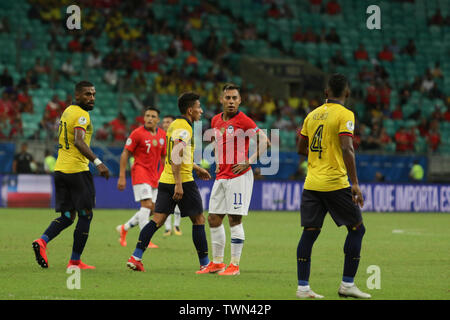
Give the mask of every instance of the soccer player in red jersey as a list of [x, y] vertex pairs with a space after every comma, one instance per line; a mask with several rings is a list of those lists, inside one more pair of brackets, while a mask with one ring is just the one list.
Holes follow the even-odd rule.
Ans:
[[[145, 124], [134, 130], [127, 139], [125, 146], [120, 159], [120, 170], [117, 188], [122, 192], [126, 186], [126, 169], [129, 157], [134, 156], [135, 160], [131, 169], [131, 175], [135, 201], [140, 201], [141, 207], [127, 223], [117, 226], [116, 230], [120, 233], [120, 244], [126, 247], [126, 235], [128, 230], [137, 225], [142, 229], [147, 224], [155, 203], [157, 195], [158, 182], [162, 170], [158, 170], [158, 164], [161, 168], [164, 162], [166, 151], [166, 135], [165, 131], [158, 127], [160, 111], [153, 107], [148, 107], [144, 114], [144, 118]], [[152, 242], [149, 247], [158, 248]]]
[[[241, 102], [239, 87], [233, 84], [226, 84], [223, 88], [220, 100], [223, 107], [223, 112], [213, 117], [210, 125], [214, 130], [216, 166], [216, 178], [211, 192], [208, 221], [210, 228], [212, 245], [213, 261], [203, 272], [215, 273], [219, 271], [219, 275], [238, 275], [240, 258], [245, 238], [244, 229], [242, 223], [242, 217], [247, 215], [252, 193], [254, 176], [250, 164], [255, 162], [258, 155], [265, 151], [269, 142], [265, 134], [257, 126], [255, 122], [238, 109]], [[223, 262], [225, 244], [226, 240], [225, 230], [222, 223], [225, 215], [228, 215], [231, 237], [231, 262], [227, 268]], [[261, 140], [259, 152], [255, 152], [248, 158], [250, 140], [257, 137]]]

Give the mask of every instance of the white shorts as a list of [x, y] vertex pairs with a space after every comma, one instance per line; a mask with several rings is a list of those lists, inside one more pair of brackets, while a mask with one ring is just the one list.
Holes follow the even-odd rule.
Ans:
[[150, 199], [154, 204], [156, 201], [158, 189], [156, 188], [152, 188], [149, 184], [143, 183], [144, 184], [139, 184], [133, 185], [133, 190], [136, 203], [137, 202], [144, 200]]
[[209, 204], [209, 213], [222, 214], [241, 215], [245, 216], [248, 215], [248, 211], [251, 199], [254, 179], [252, 170], [249, 171], [238, 177], [230, 179], [223, 179], [215, 180], [211, 193]]

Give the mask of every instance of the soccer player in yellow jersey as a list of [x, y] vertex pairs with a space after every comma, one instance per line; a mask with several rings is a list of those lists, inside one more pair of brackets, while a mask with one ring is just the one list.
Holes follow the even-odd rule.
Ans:
[[140, 232], [139, 239], [134, 252], [127, 262], [128, 267], [136, 271], [145, 271], [142, 262], [142, 256], [155, 232], [162, 226], [169, 215], [174, 213], [174, 209], [177, 204], [182, 217], [189, 216], [193, 224], [192, 236], [199, 260], [201, 271], [209, 265], [208, 248], [205, 230], [205, 218], [203, 214], [202, 200], [193, 176], [193, 170], [195, 170], [199, 178], [206, 180], [211, 178], [210, 173], [193, 162], [195, 145], [194, 140], [192, 122], [200, 120], [203, 111], [200, 105], [199, 96], [191, 92], [181, 94], [178, 100], [178, 105], [181, 115], [170, 124], [166, 136], [166, 144], [167, 148], [164, 169], [159, 181], [158, 191], [153, 218]]
[[37, 262], [43, 268], [48, 268], [48, 261], [46, 253], [47, 243], [74, 222], [77, 212], [78, 214], [78, 221], [74, 232], [72, 254], [67, 267], [75, 266], [84, 269], [91, 269], [96, 268], [81, 262], [81, 256], [87, 240], [93, 214], [92, 210], [95, 206], [95, 190], [92, 176], [88, 168], [89, 161], [94, 163], [101, 176], [109, 179], [109, 170], [97, 157], [90, 148], [90, 142], [93, 131], [93, 126], [90, 120], [89, 111], [93, 109], [95, 101], [95, 87], [91, 82], [81, 81], [75, 86], [75, 96], [76, 104], [67, 107], [61, 117], [58, 132], [58, 146], [59, 150], [54, 171], [55, 197], [55, 211], [60, 212], [61, 216], [52, 221], [41, 237], [32, 243]]
[[[353, 112], [346, 108], [344, 104], [350, 93], [348, 82], [345, 76], [338, 74], [334, 74], [329, 79], [325, 93], [327, 98], [324, 104], [308, 114], [303, 123], [298, 144], [298, 152], [308, 157], [308, 168], [301, 200], [301, 224], [304, 228], [297, 250], [297, 263], [298, 283], [297, 298], [324, 298], [312, 291], [309, 285], [310, 265], [312, 247], [320, 232], [326, 214], [328, 211], [337, 226], [346, 225], [348, 233], [344, 246], [345, 259], [342, 282], [338, 290], [339, 296], [362, 298], [371, 298], [369, 294], [361, 292], [354, 283], [354, 279], [359, 263], [362, 239], [365, 232], [360, 207], [364, 206], [363, 197], [358, 182], [353, 145], [353, 135], [355, 120]], [[351, 188], [348, 179], [352, 182]]]

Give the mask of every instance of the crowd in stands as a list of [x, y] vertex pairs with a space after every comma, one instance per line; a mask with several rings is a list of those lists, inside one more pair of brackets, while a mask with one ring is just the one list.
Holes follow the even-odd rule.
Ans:
[[[115, 92], [121, 84], [124, 91], [132, 92], [143, 101], [150, 95], [177, 94], [187, 91], [197, 91], [204, 99], [205, 118], [209, 119], [221, 109], [218, 100], [220, 92], [220, 84], [231, 79], [229, 53], [242, 53], [241, 39], [255, 39], [259, 37], [254, 27], [241, 21], [236, 22], [239, 26], [234, 32], [232, 42], [221, 41], [213, 31], [200, 46], [195, 46], [189, 31], [202, 28], [203, 17], [217, 10], [209, 2], [202, 1], [190, 11], [186, 6], [181, 9], [179, 26], [173, 29], [165, 22], [156, 20], [151, 1], [136, 0], [132, 1], [105, 0], [81, 1], [85, 6], [91, 7], [85, 13], [82, 30], [69, 31], [60, 27], [63, 22], [59, 1], [29, 0], [32, 5], [28, 17], [38, 19], [49, 26], [51, 38], [47, 46], [49, 50], [86, 53], [87, 57], [85, 64], [88, 68], [98, 68], [104, 70], [102, 80]], [[443, 94], [436, 81], [443, 77], [439, 62], [412, 83], [405, 83], [399, 93], [399, 102], [395, 110], [391, 110], [391, 86], [389, 75], [380, 62], [401, 59], [402, 55], [414, 56], [417, 51], [413, 38], [401, 49], [395, 40], [381, 48], [377, 56], [370, 58], [362, 42], [354, 53], [353, 61], [347, 61], [340, 50], [336, 52], [329, 61], [331, 67], [352, 65], [360, 59], [372, 62], [362, 67], [359, 73], [359, 80], [365, 89], [353, 92], [354, 96], [365, 104], [365, 115], [357, 124], [355, 132], [355, 146], [361, 150], [381, 150], [385, 144], [395, 142], [397, 152], [414, 151], [414, 144], [418, 136], [425, 137], [432, 151], [437, 151], [441, 140], [439, 126], [442, 121], [450, 121], [450, 99]], [[14, 82], [6, 67], [0, 76], [0, 139], [13, 139], [22, 135], [21, 113], [33, 113], [33, 99], [27, 92], [40, 87], [39, 76], [43, 74], [53, 74], [58, 81], [70, 80], [80, 72], [69, 57], [59, 66], [52, 66], [51, 61], [37, 59], [33, 68], [26, 70], [18, 83]], [[302, 124], [297, 121], [323, 102], [321, 96], [308, 97], [298, 94], [278, 101], [265, 92], [260, 92], [247, 83], [242, 83], [242, 100], [248, 114], [256, 121], [265, 122], [267, 116], [275, 117], [272, 127], [296, 130]], [[117, 118], [97, 129], [96, 138], [105, 141], [124, 141], [130, 131], [142, 122], [142, 118], [128, 119], [120, 112]], [[442, 99], [448, 109], [444, 112], [437, 107], [430, 118], [423, 117], [419, 111], [405, 117], [402, 109], [415, 91], [431, 99]], [[69, 93], [66, 97], [53, 96], [47, 105], [40, 121], [39, 129], [48, 131], [53, 138], [60, 114], [73, 100]], [[299, 27], [291, 41], [340, 43], [340, 36], [334, 27], [317, 34], [310, 28]], [[311, 12], [333, 15], [341, 15], [342, 9], [337, 0], [309, 0]], [[292, 18], [291, 10], [285, 1], [275, 0], [261, 0], [260, 3], [270, 3], [266, 15], [271, 18]], [[420, 125], [408, 128], [402, 127], [394, 134], [390, 134], [383, 126], [383, 119], [404, 120], [415, 119]], [[148, 38], [149, 34], [173, 37], [169, 46], [166, 50], [155, 50]], [[33, 50], [35, 43], [32, 34], [27, 33], [19, 43], [23, 51]], [[430, 19], [429, 25], [450, 25], [450, 16], [443, 17], [439, 11]], [[105, 33], [108, 37], [109, 52], [101, 53], [96, 44], [96, 38]], [[167, 60], [186, 56], [181, 68], [165, 69]], [[213, 63], [205, 74], [200, 75], [198, 66], [202, 59], [207, 59]], [[11, 32], [6, 18], [0, 21], [0, 32]], [[60, 43], [62, 32], [69, 33], [71, 39], [65, 46]], [[149, 84], [144, 76], [148, 73], [158, 73], [153, 83]], [[131, 15], [142, 22], [134, 25], [127, 21]], [[178, 0], [169, 0], [168, 4], [178, 5]]]

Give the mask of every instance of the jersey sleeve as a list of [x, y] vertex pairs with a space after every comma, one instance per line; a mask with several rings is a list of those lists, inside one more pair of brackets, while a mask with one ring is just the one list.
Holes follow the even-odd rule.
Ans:
[[126, 149], [132, 153], [134, 153], [135, 149], [137, 148], [139, 139], [138, 140], [138, 135], [136, 132], [136, 130], [134, 130], [127, 139], [124, 148]]
[[84, 111], [85, 112], [78, 112], [74, 115], [73, 122], [73, 128], [80, 128], [86, 131], [88, 126], [90, 125], [90, 118], [89, 113]]
[[179, 127], [174, 129], [171, 136], [171, 140], [175, 142], [180, 141], [187, 145], [190, 141], [192, 136], [192, 129], [187, 127], [188, 126], [181, 126]]
[[243, 127], [246, 132], [250, 132], [252, 134], [249, 136], [254, 136], [260, 129], [252, 119], [247, 116], [246, 115], [243, 119]]
[[339, 128], [338, 132], [340, 136], [345, 135], [353, 137], [354, 128], [354, 124], [355, 120], [354, 113], [350, 111], [341, 114], [339, 121], [338, 128]]
[[307, 125], [308, 117], [306, 117], [301, 128], [298, 131], [298, 135], [301, 136], [302, 136], [306, 138], [308, 137]]

